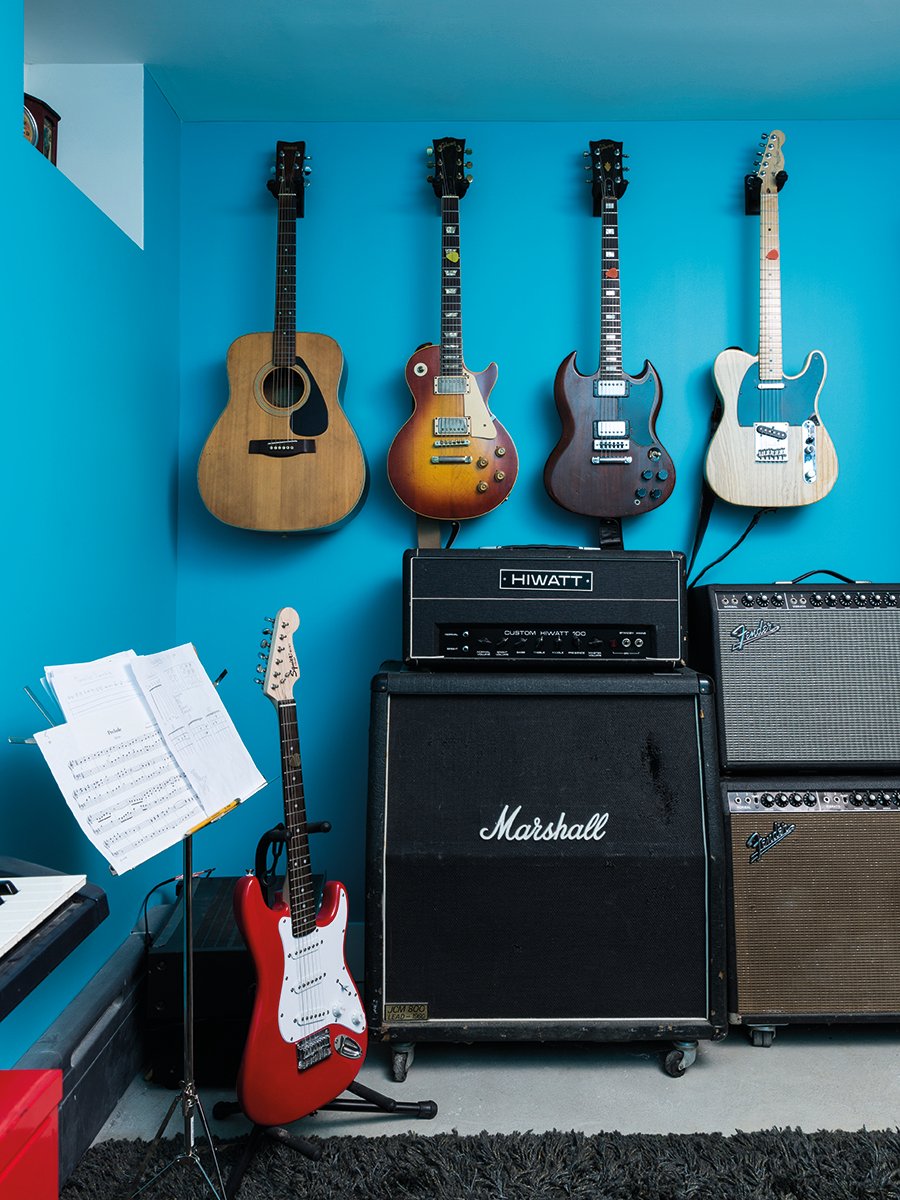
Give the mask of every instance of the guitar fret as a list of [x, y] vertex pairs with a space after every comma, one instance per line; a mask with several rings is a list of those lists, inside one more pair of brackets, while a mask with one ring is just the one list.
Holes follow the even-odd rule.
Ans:
[[[605, 379], [621, 379], [622, 373], [620, 292], [619, 283], [618, 216], [616, 199], [605, 198], [602, 208], [601, 247], [601, 271], [602, 281], [600, 303], [600, 317], [601, 329], [599, 375]], [[610, 403], [603, 405], [604, 414], [614, 418], [618, 408], [618, 402], [614, 397]]]
[[780, 259], [778, 206], [778, 192], [762, 192], [760, 199], [760, 318], [759, 375], [761, 380], [770, 382], [783, 380]]

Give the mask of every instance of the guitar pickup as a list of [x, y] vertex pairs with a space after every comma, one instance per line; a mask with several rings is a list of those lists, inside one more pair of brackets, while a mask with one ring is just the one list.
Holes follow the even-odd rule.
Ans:
[[442, 395], [464, 395], [468, 393], [469, 389], [469, 380], [468, 376], [434, 376], [434, 393]]
[[628, 393], [628, 381], [623, 379], [617, 380], [604, 380], [594, 379], [593, 394], [596, 397], [615, 396], [626, 396]]
[[254, 454], [260, 454], [277, 458], [285, 458], [307, 453], [316, 453], [316, 441], [312, 439], [284, 439], [282, 440], [250, 440], [247, 453]]
[[471, 432], [469, 416], [460, 417], [438, 417], [434, 418], [433, 432], [435, 437], [450, 436], [469, 436]]

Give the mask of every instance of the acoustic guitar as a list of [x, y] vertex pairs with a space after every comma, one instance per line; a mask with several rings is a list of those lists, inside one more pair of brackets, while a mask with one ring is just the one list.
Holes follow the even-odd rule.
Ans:
[[427, 152], [434, 173], [428, 177], [440, 201], [442, 230], [440, 280], [441, 343], [422, 345], [407, 362], [406, 378], [414, 403], [413, 413], [395, 437], [388, 452], [388, 479], [400, 500], [416, 514], [439, 520], [461, 520], [484, 515], [508, 498], [517, 476], [518, 456], [510, 436], [487, 406], [498, 373], [494, 362], [481, 372], [472, 372], [464, 365], [461, 308], [462, 303], [459, 204], [469, 185], [464, 140], [449, 138], [436, 139]]
[[708, 448], [705, 466], [706, 479], [713, 492], [732, 504], [759, 507], [787, 507], [811, 504], [826, 496], [837, 479], [838, 465], [834, 445], [819, 416], [818, 400], [826, 375], [826, 359], [820, 350], [809, 353], [801, 373], [791, 377], [783, 373], [778, 194], [786, 179], [783, 152], [784, 134], [776, 129], [764, 142], [755, 174], [748, 177], [759, 197], [760, 348], [756, 357], [734, 347], [723, 351], [715, 360], [713, 374], [722, 409], [721, 418]]
[[246, 334], [233, 342], [227, 354], [229, 401], [206, 442], [199, 462], [198, 486], [207, 509], [223, 523], [251, 530], [297, 533], [330, 530], [352, 516], [366, 497], [367, 468], [361, 447], [340, 403], [344, 356], [335, 340], [323, 334], [296, 331], [296, 225], [304, 209], [305, 142], [277, 142], [275, 175], [268, 185], [278, 202], [274, 332]]
[[300, 673], [292, 638], [300, 623], [294, 609], [282, 608], [273, 621], [263, 689], [278, 711], [286, 836], [285, 892], [270, 909], [256, 876], [245, 876], [237, 882], [234, 898], [235, 916], [254, 963], [258, 985], [237, 1082], [237, 1094], [242, 1110], [253, 1123], [268, 1127], [297, 1120], [334, 1099], [353, 1082], [362, 1065], [367, 1047], [367, 1028], [363, 1007], [345, 961], [345, 939], [348, 917], [348, 897], [343, 884], [328, 881], [317, 913], [310, 861], [294, 688]]
[[544, 481], [547, 492], [556, 503], [572, 512], [602, 518], [617, 518], [639, 514], [657, 508], [669, 498], [675, 485], [675, 467], [656, 435], [656, 419], [662, 400], [662, 388], [656, 369], [646, 360], [639, 376], [626, 375], [622, 367], [622, 344], [618, 204], [627, 187], [621, 142], [606, 139], [589, 142], [588, 156], [594, 216], [601, 219], [600, 304], [600, 349], [598, 370], [590, 376], [577, 371], [575, 351], [558, 367], [553, 392], [562, 425], [562, 436], [545, 464]]

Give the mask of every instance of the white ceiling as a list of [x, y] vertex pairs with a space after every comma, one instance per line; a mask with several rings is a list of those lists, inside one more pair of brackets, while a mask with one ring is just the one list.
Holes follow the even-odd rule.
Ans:
[[893, 0], [593, 0], [268, 0], [25, 0], [25, 62], [30, 63], [145, 63], [182, 121], [382, 121], [438, 119], [550, 121], [700, 119], [800, 120], [900, 118], [900, 2]]

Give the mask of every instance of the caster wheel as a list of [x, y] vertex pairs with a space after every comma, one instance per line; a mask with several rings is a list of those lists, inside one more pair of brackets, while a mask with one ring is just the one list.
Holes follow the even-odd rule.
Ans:
[[683, 1076], [687, 1068], [685, 1060], [685, 1053], [681, 1050], [676, 1049], [668, 1052], [664, 1060], [663, 1066], [666, 1074], [674, 1078], [679, 1078]]
[[392, 1050], [392, 1076], [395, 1082], [405, 1082], [414, 1057], [414, 1048], [412, 1046]]
[[751, 1044], [755, 1047], [762, 1047], [766, 1048], [771, 1046], [774, 1040], [775, 1035], [775, 1031], [772, 1029], [755, 1028], [751, 1030], [750, 1038]]

